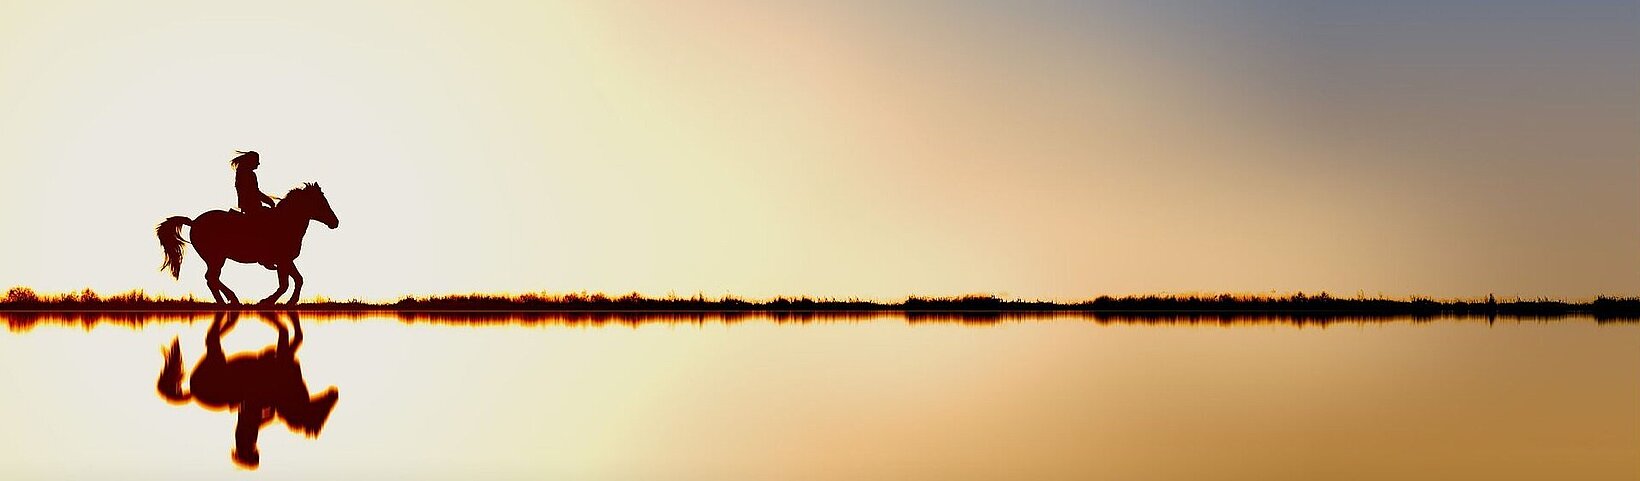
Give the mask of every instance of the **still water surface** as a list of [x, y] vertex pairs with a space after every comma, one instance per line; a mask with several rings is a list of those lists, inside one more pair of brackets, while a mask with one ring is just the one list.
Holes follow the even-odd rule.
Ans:
[[[523, 317], [300, 314], [305, 340], [296, 353], [308, 395], [336, 386], [340, 397], [315, 438], [274, 419], [259, 432], [260, 466], [246, 471], [232, 461], [237, 413], [166, 401], [156, 390], [166, 348], [176, 338], [189, 373], [204, 354], [212, 313], [113, 317], [10, 314], [0, 349], [0, 479], [792, 479], [1115, 479], [1130, 480], [1489, 479], [1640, 479], [1640, 324], [1572, 318], [1549, 321], [1465, 319], [1116, 318], [1070, 315], [908, 318], [902, 314], [771, 316], [536, 315]], [[248, 312], [220, 341], [227, 354], [276, 345], [275, 323]], [[279, 312], [265, 317], [289, 326], [293, 316]]]

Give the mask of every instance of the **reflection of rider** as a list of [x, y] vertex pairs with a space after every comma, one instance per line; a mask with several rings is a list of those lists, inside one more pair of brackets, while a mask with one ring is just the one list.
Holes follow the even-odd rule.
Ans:
[[259, 154], [254, 151], [242, 151], [238, 156], [231, 160], [230, 164], [236, 171], [234, 186], [237, 194], [237, 203], [240, 210], [247, 214], [256, 214], [263, 210], [261, 205], [265, 204], [269, 207], [273, 207], [275, 203], [273, 199], [259, 190], [258, 182], [254, 170], [259, 167]]

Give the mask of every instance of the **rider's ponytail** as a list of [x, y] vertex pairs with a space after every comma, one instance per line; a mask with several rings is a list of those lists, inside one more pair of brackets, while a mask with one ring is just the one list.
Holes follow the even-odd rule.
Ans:
[[236, 149], [237, 156], [230, 161], [230, 165], [236, 170], [246, 163], [259, 164], [259, 154], [254, 151], [237, 151]]

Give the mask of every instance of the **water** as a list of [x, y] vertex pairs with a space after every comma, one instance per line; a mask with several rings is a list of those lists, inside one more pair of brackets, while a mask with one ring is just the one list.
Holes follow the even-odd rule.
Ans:
[[[1573, 318], [1548, 321], [1487, 319], [1098, 318], [1073, 315], [960, 317], [859, 314], [843, 316], [577, 315], [413, 317], [300, 315], [306, 340], [297, 353], [309, 395], [335, 385], [340, 398], [315, 439], [275, 421], [259, 431], [260, 465], [252, 472], [234, 464], [236, 413], [165, 401], [156, 390], [164, 346], [179, 338], [183, 363], [190, 371], [203, 355], [211, 313], [114, 317], [10, 314], [0, 346], [0, 479], [315, 479], [940, 479], [1308, 480], [1313, 479], [1640, 479], [1640, 324]], [[227, 352], [258, 350], [277, 342], [274, 325], [247, 313], [221, 341]]]

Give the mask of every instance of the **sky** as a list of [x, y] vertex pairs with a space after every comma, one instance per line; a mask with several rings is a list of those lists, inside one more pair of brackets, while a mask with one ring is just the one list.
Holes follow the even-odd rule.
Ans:
[[[797, 295], [877, 298], [979, 293], [1065, 301], [1105, 294], [1328, 291], [1339, 295], [1570, 297], [1640, 295], [1640, 5], [1632, 1], [1329, 0], [997, 2], [280, 2], [0, 2], [0, 286], [206, 295], [200, 258], [189, 252], [180, 282], [157, 270], [161, 254], [152, 228], [164, 218], [232, 207], [232, 151], [260, 151], [262, 189], [277, 196], [302, 182], [320, 182], [342, 224], [335, 231], [314, 224], [297, 264], [307, 279], [305, 297], [390, 299], [409, 294], [566, 291], [759, 297]], [[235, 263], [223, 278], [246, 298], [273, 290], [273, 273]]]

